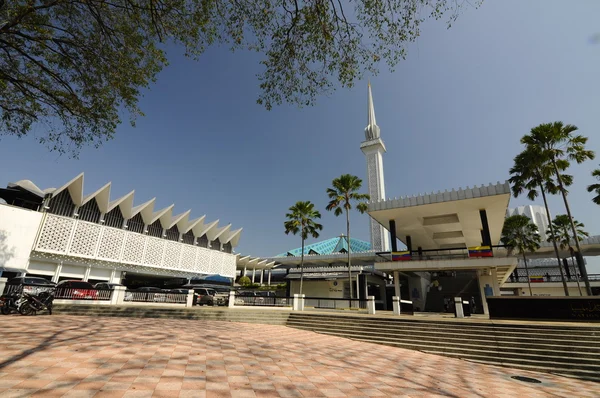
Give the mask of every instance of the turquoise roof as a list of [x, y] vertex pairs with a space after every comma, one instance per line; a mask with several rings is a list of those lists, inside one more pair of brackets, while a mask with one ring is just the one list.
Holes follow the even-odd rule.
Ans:
[[[304, 246], [304, 254], [314, 254], [323, 255], [337, 253], [346, 253], [348, 250], [348, 241], [347, 237], [342, 235], [341, 237], [337, 237]], [[371, 251], [371, 243], [352, 238], [350, 239], [351, 251], [353, 253]], [[280, 254], [275, 257], [300, 256], [302, 251], [301, 248], [297, 248]]]

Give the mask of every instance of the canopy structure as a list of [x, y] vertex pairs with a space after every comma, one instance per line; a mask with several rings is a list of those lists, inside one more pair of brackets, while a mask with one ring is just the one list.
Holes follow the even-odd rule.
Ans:
[[[161, 209], [155, 209], [156, 197], [139, 205], [134, 205], [134, 190], [121, 197], [111, 200], [111, 191], [112, 183], [108, 182], [103, 186], [90, 194], [84, 195], [84, 172], [80, 174], [59, 188], [40, 189], [32, 182], [28, 180], [22, 180], [15, 183], [9, 183], [6, 189], [0, 189], [0, 196], [9, 204], [37, 210], [44, 204], [46, 210], [62, 216], [75, 217], [85, 220], [103, 224], [118, 212], [121, 224], [109, 225], [113, 227], [128, 229], [129, 220], [134, 219], [137, 215], [146, 226], [158, 222], [163, 230], [177, 229], [176, 233], [187, 234], [199, 238], [205, 236], [211, 242], [215, 241], [232, 248], [238, 245], [242, 229], [231, 230], [231, 224], [219, 226], [219, 221], [205, 222], [206, 215], [190, 221], [191, 209], [174, 215], [174, 204]], [[60, 203], [55, 206], [60, 210], [53, 211], [53, 202]]]
[[[348, 253], [348, 237], [342, 234], [341, 236], [306, 245], [304, 246], [304, 255], [322, 255], [340, 253]], [[350, 248], [352, 253], [366, 252], [371, 250], [371, 243], [354, 238], [350, 238]], [[274, 257], [286, 257], [299, 256], [303, 253], [301, 247], [280, 254]]]
[[469, 188], [420, 195], [369, 203], [368, 210], [369, 215], [387, 229], [396, 238], [404, 243], [410, 251], [419, 248], [423, 250], [472, 247], [484, 244], [498, 245], [511, 193], [509, 182], [499, 183], [492, 185]]

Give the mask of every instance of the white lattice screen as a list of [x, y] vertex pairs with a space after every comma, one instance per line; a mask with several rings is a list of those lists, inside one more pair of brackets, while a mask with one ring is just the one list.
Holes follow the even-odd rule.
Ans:
[[235, 276], [236, 262], [235, 255], [177, 242], [170, 241], [141, 234], [52, 214], [46, 214], [42, 229], [35, 247], [35, 251], [61, 254], [73, 257], [79, 257], [132, 265], [147, 265], [175, 271], [179, 270], [188, 273], [217, 274], [229, 277]]
[[74, 220], [55, 216], [49, 216], [45, 219], [44, 228], [39, 238], [36, 246], [38, 250], [43, 250], [49, 252], [65, 252], [68, 246], [69, 240], [74, 222]]
[[103, 231], [97, 255], [98, 258], [108, 260], [117, 261], [120, 259], [121, 251], [124, 241], [125, 236], [125, 232], [121, 230], [113, 228], [104, 228]]
[[122, 260], [124, 262], [130, 263], [139, 264], [143, 263], [144, 256], [143, 258], [145, 244], [148, 237], [143, 235], [132, 232], [126, 232]]
[[85, 222], [80, 222], [76, 224], [76, 229], [69, 250], [69, 254], [76, 256], [93, 257], [95, 254], [96, 247], [101, 230], [101, 226], [99, 225]]

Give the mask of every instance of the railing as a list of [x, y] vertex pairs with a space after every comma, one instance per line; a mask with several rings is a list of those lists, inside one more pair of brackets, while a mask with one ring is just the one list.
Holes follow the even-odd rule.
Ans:
[[124, 302], [144, 302], [165, 303], [184, 304], [186, 303], [188, 294], [182, 293], [156, 292], [147, 292], [129, 291], [125, 291]]
[[98, 300], [109, 301], [111, 298], [112, 290], [91, 289], [65, 288], [57, 288], [55, 294], [55, 299], [78, 300]]
[[[538, 267], [529, 269], [529, 275], [532, 283], [551, 282], [562, 282], [561, 273], [559, 267], [553, 266], [555, 267]], [[526, 270], [522, 268], [516, 268], [506, 281], [508, 283], [526, 283], [528, 279]], [[583, 282], [582, 278], [575, 266], [569, 266], [569, 274], [568, 276], [563, 267], [563, 272], [565, 275], [565, 280], [568, 282], [576, 282], [578, 278], [580, 282]], [[592, 275], [589, 275], [591, 281]]]
[[367, 309], [367, 300], [365, 299], [332, 298], [305, 297], [304, 302], [304, 307], [309, 307], [325, 309]]
[[293, 303], [293, 297], [274, 297], [252, 296], [235, 296], [235, 306], [266, 306], [287, 307], [291, 307]]
[[588, 274], [588, 280], [591, 281], [600, 281], [600, 274]]
[[53, 291], [55, 287], [51, 286], [31, 285], [26, 284], [24, 285], [18, 284], [20, 285], [6, 285], [2, 294], [7, 295], [14, 295], [12, 294], [20, 295], [24, 292], [32, 295], [36, 295], [42, 292], [49, 291]]

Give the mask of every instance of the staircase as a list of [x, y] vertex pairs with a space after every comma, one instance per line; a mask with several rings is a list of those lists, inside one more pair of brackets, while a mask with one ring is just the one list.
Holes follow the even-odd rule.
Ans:
[[54, 314], [70, 315], [211, 320], [279, 325], [362, 341], [392, 346], [492, 365], [552, 373], [600, 382], [600, 326], [554, 325], [541, 323], [509, 322], [494, 324], [488, 321], [446, 319], [442, 320], [428, 320], [421, 317], [390, 317], [387, 312], [374, 316], [350, 314], [306, 312], [292, 312], [286, 309], [280, 310], [255, 308], [233, 308], [215, 307], [189, 308], [137, 306], [55, 305]]
[[600, 324], [596, 327], [570, 326], [555, 326], [539, 324], [511, 323], [495, 324], [473, 320], [465, 322], [449, 320], [431, 321], [420, 319], [353, 316], [291, 312], [286, 326], [362, 341], [387, 345], [493, 365], [553, 373], [596, 381], [600, 381]]
[[53, 305], [53, 314], [64, 315], [98, 316], [117, 317], [152, 318], [190, 319], [195, 320], [209, 320], [252, 323], [279, 325], [286, 325], [290, 310], [265, 310], [257, 307], [251, 308], [244, 308], [208, 307], [197, 308], [149, 306], [139, 306], [127, 305], [123, 306], [103, 305], [61, 305]]

